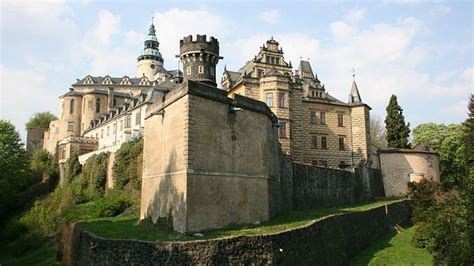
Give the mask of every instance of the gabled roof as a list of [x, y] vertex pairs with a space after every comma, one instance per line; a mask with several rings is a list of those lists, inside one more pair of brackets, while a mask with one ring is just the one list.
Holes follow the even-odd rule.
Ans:
[[[103, 82], [108, 76], [104, 77], [98, 76], [99, 77], [89, 76], [89, 75], [81, 79], [76, 81], [72, 86], [83, 85], [97, 85], [95, 86], [104, 85], [111, 85], [109, 84], [103, 84]], [[126, 76], [122, 77], [110, 77], [112, 84], [116, 86], [120, 86], [123, 79], [126, 79], [130, 81], [130, 85], [125, 84], [123, 85], [130, 86], [141, 86], [140, 82], [142, 78], [130, 78]], [[92, 81], [92, 84], [88, 83], [89, 80]]]
[[70, 92], [65, 93], [65, 94], [60, 96], [59, 98], [61, 98], [69, 96], [69, 97], [76, 96], [82, 97], [84, 94], [80, 92], [77, 92], [73, 90], [68, 91]]

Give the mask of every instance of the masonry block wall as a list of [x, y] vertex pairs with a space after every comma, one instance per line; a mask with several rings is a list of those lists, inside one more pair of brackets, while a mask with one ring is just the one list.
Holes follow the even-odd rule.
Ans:
[[440, 181], [439, 168], [439, 160], [438, 156], [435, 152], [399, 149], [388, 149], [384, 150], [380, 150], [379, 154], [385, 192], [386, 196], [395, 196], [406, 195], [407, 191], [407, 183], [411, 181], [409, 176], [421, 176], [424, 178], [431, 180]]
[[367, 162], [371, 159], [369, 150], [370, 136], [370, 119], [369, 108], [365, 105], [361, 105], [357, 106], [353, 106], [351, 109], [351, 116], [352, 146], [351, 151], [352, 149], [354, 163], [360, 162], [365, 161], [363, 162]]
[[[160, 217], [167, 217], [171, 215], [174, 229], [181, 232], [189, 232], [222, 227], [234, 223], [250, 223], [269, 219], [276, 203], [270, 201], [279, 199], [270, 195], [271, 183], [279, 183], [279, 159], [280, 151], [275, 127], [276, 119], [265, 104], [260, 102], [236, 95], [234, 99], [227, 98], [226, 92], [197, 82], [189, 81], [168, 94], [161, 107], [151, 111], [145, 123], [141, 219], [150, 218], [154, 223]], [[161, 115], [150, 115], [157, 111], [162, 111]]]

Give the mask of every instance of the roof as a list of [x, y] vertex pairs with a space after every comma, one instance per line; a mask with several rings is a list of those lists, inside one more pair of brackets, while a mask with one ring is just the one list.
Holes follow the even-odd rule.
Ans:
[[[116, 77], [104, 76], [106, 77], [98, 76], [92, 76], [88, 75], [82, 79], [76, 81], [72, 86], [83, 85], [110, 85], [137, 86], [150, 86], [148, 85], [140, 85], [140, 82], [142, 78], [131, 78], [127, 76], [121, 77]], [[110, 78], [111, 83], [113, 84], [102, 84], [102, 83], [106, 78]], [[125, 80], [125, 85], [120, 83]], [[92, 84], [86, 82], [90, 80], [91, 82], [92, 80]], [[129, 80], [130, 84], [127, 84]]]
[[351, 88], [351, 90], [349, 95], [349, 99], [348, 103], [352, 104], [353, 103], [362, 103], [362, 100], [359, 93], [355, 80], [354, 79]]
[[73, 90], [68, 91], [70, 92], [65, 93], [65, 94], [60, 96], [59, 98], [66, 97], [70, 97], [77, 96], [81, 97], [85, 94], [83, 93], [77, 92]]
[[309, 61], [301, 60], [300, 62], [298, 71], [301, 77], [304, 78], [315, 78]]

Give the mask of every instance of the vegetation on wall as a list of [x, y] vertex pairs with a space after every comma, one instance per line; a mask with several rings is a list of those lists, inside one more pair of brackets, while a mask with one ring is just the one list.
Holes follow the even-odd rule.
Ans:
[[27, 129], [30, 128], [49, 128], [49, 125], [51, 121], [59, 119], [56, 116], [50, 112], [40, 112], [34, 114], [25, 125]]
[[140, 189], [141, 184], [143, 147], [143, 140], [140, 138], [134, 140], [130, 142], [124, 143], [119, 150], [117, 150], [115, 157], [115, 161], [113, 167], [113, 174], [116, 187], [122, 189], [129, 184], [135, 189]]
[[410, 132], [410, 123], [405, 124], [405, 119], [403, 115], [403, 110], [398, 103], [396, 95], [392, 95], [390, 99], [389, 103], [386, 109], [387, 115], [385, 120], [386, 128], [386, 138], [388, 147], [395, 148], [410, 148], [409, 144], [408, 139]]
[[58, 168], [57, 163], [55, 158], [49, 154], [46, 150], [38, 149], [33, 152], [31, 159], [31, 169], [36, 175], [40, 176], [44, 174], [48, 175], [49, 176], [57, 175]]

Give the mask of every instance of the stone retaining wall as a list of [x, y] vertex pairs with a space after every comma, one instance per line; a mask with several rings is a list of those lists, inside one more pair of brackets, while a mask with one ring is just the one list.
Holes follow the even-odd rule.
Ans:
[[296, 264], [329, 265], [347, 265], [352, 257], [381, 237], [393, 230], [395, 225], [408, 225], [411, 212], [408, 201], [401, 201], [366, 211], [328, 216], [305, 226], [273, 234], [252, 236], [244, 236], [219, 239], [181, 242], [166, 242], [158, 244], [153, 242], [132, 240], [116, 240], [106, 239], [85, 231], [78, 225], [67, 236], [74, 236], [68, 247], [63, 247], [63, 261], [68, 265], [155, 265], [170, 264], [174, 265], [191, 264], [222, 264], [226, 265], [235, 264], [277, 264], [292, 265]]

